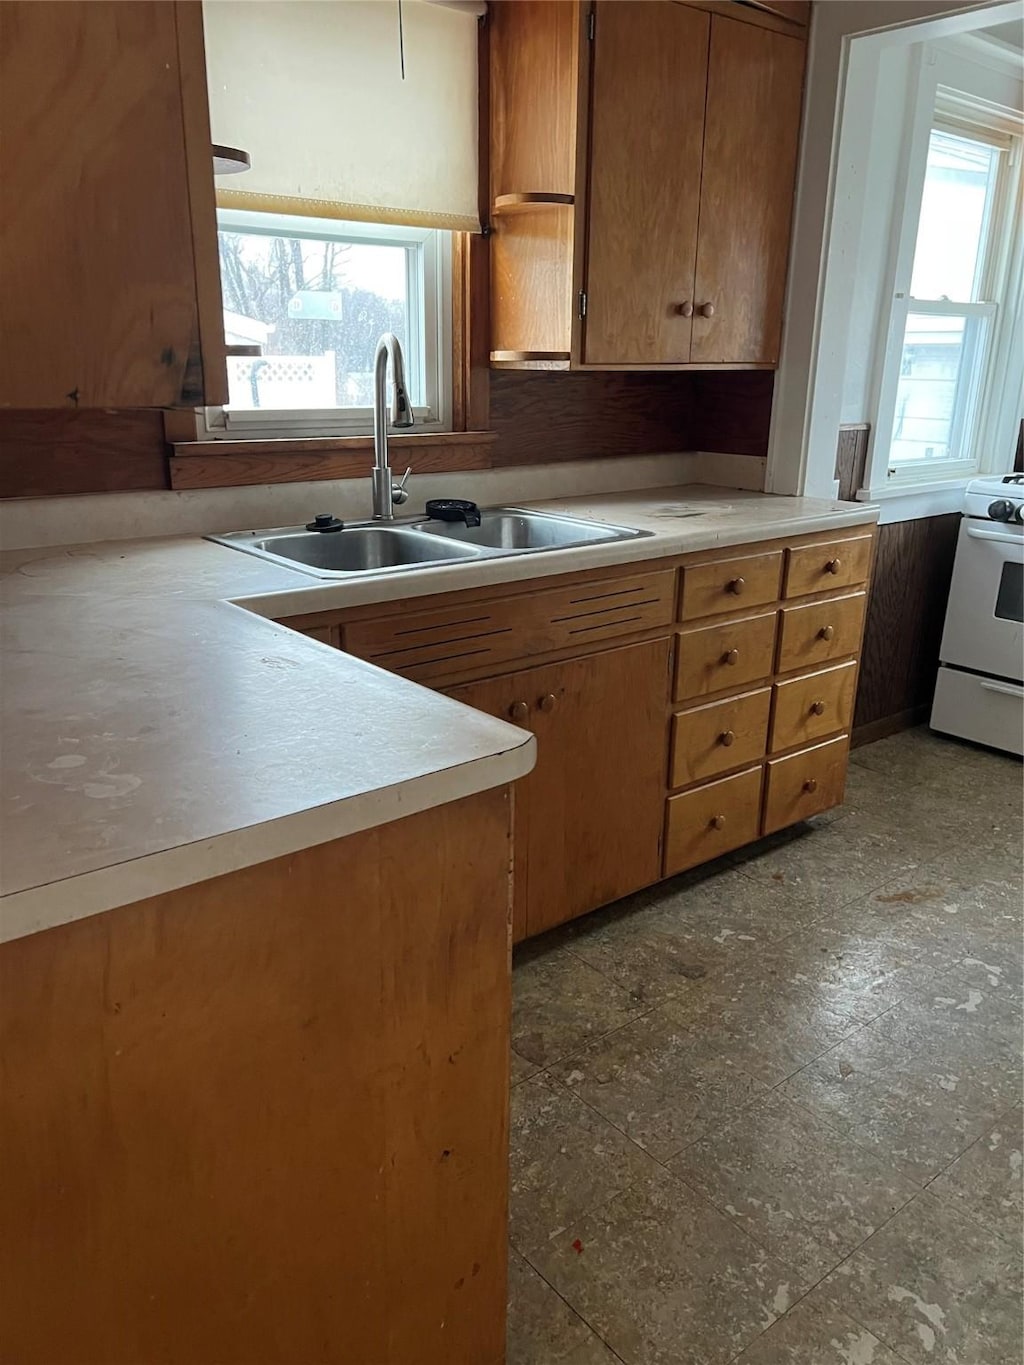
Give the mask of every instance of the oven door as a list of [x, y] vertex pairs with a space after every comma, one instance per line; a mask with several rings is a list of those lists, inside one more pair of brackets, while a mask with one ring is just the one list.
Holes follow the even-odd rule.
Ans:
[[1024, 679], [1024, 529], [965, 517], [961, 525], [940, 656], [943, 663], [1019, 682]]

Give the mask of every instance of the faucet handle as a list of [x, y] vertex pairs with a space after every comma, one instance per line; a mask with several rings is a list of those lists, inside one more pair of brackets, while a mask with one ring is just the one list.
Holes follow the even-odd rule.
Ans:
[[409, 494], [406, 488], [407, 481], [412, 471], [410, 465], [406, 470], [400, 482], [392, 485], [392, 502], [397, 505], [404, 505], [408, 500]]

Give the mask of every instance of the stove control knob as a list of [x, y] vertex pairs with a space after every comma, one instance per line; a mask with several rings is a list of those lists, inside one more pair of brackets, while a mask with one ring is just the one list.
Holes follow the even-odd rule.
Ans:
[[1011, 519], [1015, 524], [1024, 524], [1024, 504], [1016, 504], [1014, 507]]
[[994, 520], [1004, 522], [1010, 521], [1014, 513], [1014, 507], [1013, 503], [1005, 499], [1000, 499], [992, 502], [988, 508], [988, 517]]

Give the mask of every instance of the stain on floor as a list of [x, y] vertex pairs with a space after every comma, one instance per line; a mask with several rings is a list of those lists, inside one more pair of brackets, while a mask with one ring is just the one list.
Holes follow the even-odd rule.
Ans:
[[1022, 1200], [1022, 773], [1020, 761], [934, 735], [920, 727], [853, 752], [845, 806], [712, 865], [610, 906], [518, 949], [514, 974], [509, 1365], [1020, 1365]]

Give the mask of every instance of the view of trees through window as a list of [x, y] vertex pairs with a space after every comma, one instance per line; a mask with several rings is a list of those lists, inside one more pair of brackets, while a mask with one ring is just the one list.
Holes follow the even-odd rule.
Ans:
[[219, 245], [227, 344], [260, 346], [261, 354], [251, 358], [231, 357], [228, 362], [230, 407], [245, 409], [309, 409], [365, 407], [372, 405], [372, 370], [375, 345], [382, 332], [392, 331], [408, 347], [407, 248], [402, 245], [372, 244], [244, 231], [220, 230]]

